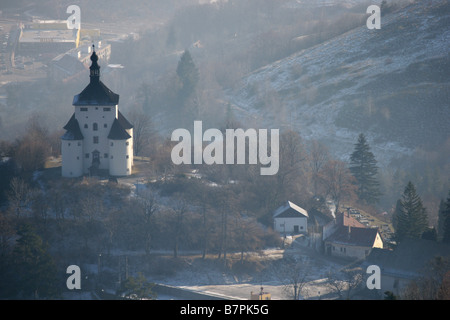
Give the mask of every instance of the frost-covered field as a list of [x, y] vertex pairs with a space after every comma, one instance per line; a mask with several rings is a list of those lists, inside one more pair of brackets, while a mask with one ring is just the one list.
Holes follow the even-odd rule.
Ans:
[[[249, 299], [251, 292], [256, 293], [263, 287], [265, 292], [270, 292], [272, 300], [283, 300], [292, 299], [293, 290], [293, 282], [289, 275], [282, 272], [283, 257], [289, 256], [293, 258], [305, 267], [305, 285], [301, 292], [302, 299], [333, 299], [337, 297], [327, 285], [327, 275], [330, 273], [338, 275], [340, 271], [348, 262], [336, 260], [331, 260], [307, 247], [301, 242], [296, 242], [288, 249], [269, 249], [255, 255], [259, 256], [263, 261], [272, 260], [273, 264], [261, 271], [251, 274], [234, 273], [219, 267], [215, 268], [208, 264], [202, 265], [194, 262], [189, 268], [179, 271], [175, 275], [168, 277], [151, 277], [149, 280], [162, 284], [223, 298], [244, 300]], [[177, 299], [177, 297], [163, 296], [158, 299]]]
[[[270, 128], [288, 128], [299, 131], [302, 137], [307, 140], [313, 139], [325, 142], [335, 154], [347, 160], [356, 140], [357, 132], [336, 124], [336, 120], [343, 108], [357, 100], [367, 100], [361, 113], [370, 112], [371, 100], [388, 98], [398, 93], [399, 90], [413, 90], [422, 85], [429, 85], [427, 78], [412, 79], [410, 84], [379, 88], [379, 84], [376, 80], [389, 75], [395, 76], [402, 73], [412, 65], [430, 59], [448, 57], [450, 38], [450, 28], [441, 28], [443, 16], [438, 17], [432, 14], [424, 15], [430, 9], [443, 1], [424, 1], [396, 13], [382, 16], [382, 30], [370, 30], [363, 26], [319, 45], [302, 51], [257, 70], [242, 80], [237, 89], [229, 92], [228, 99], [233, 103], [238, 114], [243, 117]], [[386, 137], [380, 129], [366, 127], [366, 136], [372, 141], [371, 146], [381, 166], [388, 164], [390, 160], [412, 152], [411, 148], [395, 137]], [[273, 106], [261, 107], [261, 103], [269, 97], [276, 102]], [[422, 108], [427, 108], [431, 102], [424, 100]]]

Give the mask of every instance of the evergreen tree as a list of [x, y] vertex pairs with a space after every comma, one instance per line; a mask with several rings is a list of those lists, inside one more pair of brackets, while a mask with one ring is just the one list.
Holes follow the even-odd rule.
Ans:
[[189, 51], [185, 50], [180, 59], [176, 71], [177, 75], [181, 83], [181, 92], [180, 90], [181, 98], [184, 100], [190, 97], [194, 92], [196, 88], [197, 84], [199, 80], [199, 73], [197, 68], [193, 60]]
[[16, 289], [18, 294], [22, 295], [26, 298], [52, 298], [56, 297], [58, 293], [57, 285], [57, 271], [53, 259], [47, 251], [46, 247], [41, 237], [35, 233], [31, 226], [25, 224], [20, 226], [17, 233], [19, 238], [13, 252], [13, 266], [15, 275]]
[[393, 219], [395, 222], [395, 235], [398, 242], [405, 238], [421, 238], [423, 234], [428, 228], [428, 219], [425, 207], [424, 207], [420, 198], [413, 184], [409, 181], [405, 189], [401, 199], [397, 204], [397, 207]]
[[358, 198], [370, 204], [374, 204], [378, 202], [381, 195], [379, 188], [379, 183], [377, 179], [377, 175], [378, 171], [377, 162], [366, 140], [365, 136], [361, 133], [358, 138], [354, 151], [351, 155], [350, 160], [350, 171], [356, 179], [358, 191], [357, 192]]
[[143, 274], [139, 272], [136, 277], [129, 277], [123, 282], [121, 287], [118, 292], [119, 295], [123, 295], [129, 298], [137, 300], [148, 299], [156, 299], [157, 295], [153, 290], [154, 284], [148, 281]]
[[450, 243], [450, 190], [447, 198], [445, 202], [441, 201], [441, 204], [439, 212], [439, 219], [438, 223], [439, 227], [438, 228], [442, 235], [442, 242], [446, 243]]
[[435, 228], [434, 227], [432, 228], [426, 228], [428, 229], [424, 231], [422, 235], [422, 239], [430, 240], [433, 241], [437, 241], [437, 232]]
[[394, 230], [397, 230], [398, 226], [398, 218], [401, 213], [401, 201], [399, 198], [396, 203], [396, 204], [392, 218], [392, 223]]

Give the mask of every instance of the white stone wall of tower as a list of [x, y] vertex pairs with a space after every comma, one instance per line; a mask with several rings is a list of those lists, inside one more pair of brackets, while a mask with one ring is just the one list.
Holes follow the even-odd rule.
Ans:
[[131, 174], [132, 170], [132, 154], [131, 143], [132, 139], [130, 138], [126, 140], [113, 140], [109, 139], [110, 166], [109, 169], [110, 175], [117, 176], [126, 176]]
[[[75, 106], [75, 117], [79, 123], [80, 129], [84, 137], [83, 158], [83, 170], [85, 174], [89, 173], [89, 168], [92, 164], [92, 152], [97, 149], [100, 153], [100, 164], [99, 169], [109, 169], [110, 166], [109, 147], [108, 135], [114, 120], [117, 116], [118, 112], [118, 106], [110, 106], [93, 105], [89, 106]], [[96, 144], [93, 137], [97, 137], [98, 141]], [[94, 130], [94, 124], [97, 124], [97, 130]], [[85, 157], [88, 153], [89, 157]]]
[[78, 177], [83, 175], [83, 141], [79, 140], [61, 140], [62, 165], [62, 177]]

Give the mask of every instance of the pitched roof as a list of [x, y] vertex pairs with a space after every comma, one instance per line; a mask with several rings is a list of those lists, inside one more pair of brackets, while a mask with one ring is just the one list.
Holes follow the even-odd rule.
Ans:
[[113, 121], [113, 122], [109, 135], [108, 134], [108, 139], [115, 140], [126, 140], [130, 138], [132, 138], [131, 137], [122, 126], [117, 118]]
[[336, 214], [336, 221], [337, 225], [345, 226], [349, 227], [347, 226], [362, 228], [366, 228], [366, 226], [357, 220], [352, 217], [347, 213], [346, 213], [341, 212]]
[[66, 131], [66, 133], [60, 138], [63, 140], [83, 140], [84, 138], [81, 132], [78, 121], [75, 117], [74, 113], [67, 124], [63, 127]]
[[81, 72], [86, 70], [86, 68], [84, 64], [76, 58], [67, 54], [61, 54], [53, 59], [52, 61], [52, 65], [62, 71], [68, 76], [70, 76]]
[[133, 128], [133, 126], [123, 115], [119, 110], [118, 113], [118, 120], [121, 125], [124, 129], [129, 129]]
[[374, 228], [363, 228], [347, 226], [339, 226], [337, 230], [325, 240], [327, 241], [340, 244], [353, 246], [372, 247], [378, 234], [378, 230]]
[[440, 256], [450, 258], [450, 245], [435, 241], [420, 239], [403, 239], [394, 250], [380, 249], [374, 248], [366, 259], [366, 264], [375, 264], [380, 266], [383, 274], [400, 275], [407, 278], [416, 276], [423, 271], [427, 264], [435, 258]]
[[277, 218], [286, 217], [308, 217], [308, 214], [306, 210], [300, 207], [289, 201], [287, 201], [287, 203], [283, 206], [282, 206], [275, 210], [273, 217], [279, 217]]
[[119, 95], [110, 90], [109, 88], [100, 81], [91, 81], [80, 94], [74, 96], [73, 103], [74, 106], [99, 105], [118, 105], [119, 101]]

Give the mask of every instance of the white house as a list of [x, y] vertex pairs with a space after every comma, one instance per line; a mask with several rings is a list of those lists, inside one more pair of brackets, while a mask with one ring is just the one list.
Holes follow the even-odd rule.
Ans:
[[287, 200], [287, 203], [275, 210], [273, 215], [274, 225], [274, 230], [284, 234], [291, 233], [307, 233], [307, 224], [308, 214], [306, 210]]
[[73, 103], [75, 109], [73, 115], [64, 127], [66, 133], [61, 137], [62, 171], [62, 177], [77, 177], [87, 174], [98, 172], [98, 170], [105, 170], [112, 176], [126, 176], [132, 174], [133, 158], [133, 127], [121, 113], [118, 109], [119, 96], [106, 87], [100, 80], [100, 67], [97, 63], [98, 59], [95, 49], [91, 55], [90, 82], [82, 92], [74, 96]]

